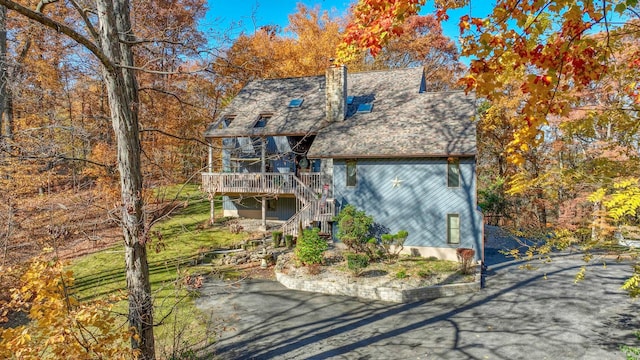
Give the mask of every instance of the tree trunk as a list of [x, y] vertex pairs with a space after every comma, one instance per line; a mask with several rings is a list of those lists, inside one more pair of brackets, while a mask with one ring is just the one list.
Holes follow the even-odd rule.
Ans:
[[7, 8], [4, 6], [0, 6], [0, 145], [6, 139], [13, 139], [13, 102], [11, 90], [9, 82], [10, 74], [8, 69], [7, 44]]
[[129, 41], [134, 39], [130, 19], [130, 7], [129, 0], [96, 0], [96, 14], [98, 18], [98, 28], [91, 40], [72, 28], [49, 18], [41, 13], [42, 6], [52, 2], [41, 2], [35, 12], [15, 1], [0, 0], [0, 4], [69, 37], [89, 50], [100, 62], [109, 101], [110, 112], [117, 145], [118, 167], [120, 175], [121, 195], [121, 225], [123, 232], [125, 252], [126, 275], [129, 300], [129, 323], [136, 333], [132, 338], [132, 348], [139, 350], [139, 358], [144, 360], [155, 359], [155, 350], [153, 332], [153, 310], [146, 250], [146, 221], [143, 210], [143, 187], [140, 156], [141, 152], [138, 123], [138, 89], [133, 67], [133, 55]]
[[[129, 324], [138, 332], [132, 339], [132, 348], [140, 350], [141, 359], [155, 359], [153, 329], [153, 310], [146, 250], [146, 234], [142, 195], [141, 154], [138, 123], [138, 89], [133, 70], [122, 67], [111, 69], [103, 66], [103, 74], [108, 94], [112, 123], [117, 143], [118, 164], [120, 175], [122, 207], [121, 214], [121, 225], [124, 233], [126, 275], [129, 300]], [[106, 56], [117, 64], [131, 65], [133, 61], [132, 51], [129, 45], [119, 41], [119, 34], [127, 38], [131, 30], [129, 19], [129, 4], [127, 0], [97, 0], [97, 9], [101, 47]]]
[[6, 18], [7, 10], [5, 6], [0, 6], [0, 144], [3, 144], [4, 120], [6, 109], [6, 96], [8, 74], [7, 67], [7, 43], [6, 45], [7, 33], [6, 23], [7, 17]]

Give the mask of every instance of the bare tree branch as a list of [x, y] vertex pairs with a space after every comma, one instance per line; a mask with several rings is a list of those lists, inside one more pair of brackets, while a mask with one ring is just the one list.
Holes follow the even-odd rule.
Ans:
[[198, 138], [188, 137], [183, 137], [173, 134], [166, 132], [166, 131], [154, 128], [151, 128], [147, 129], [141, 129], [140, 131], [141, 133], [146, 132], [156, 132], [169, 137], [180, 140], [193, 141], [208, 147], [211, 145], [204, 141], [203, 141]]
[[70, 2], [77, 11], [82, 18], [87, 28], [94, 40], [95, 41], [97, 42], [99, 38], [98, 34], [88, 18], [87, 14], [89, 11], [85, 9], [84, 9], [74, 0], [70, 0]]
[[36, 11], [32, 10], [13, 1], [5, 0], [0, 0], [0, 5], [4, 6], [8, 9], [12, 10], [26, 17], [67, 36], [85, 47], [98, 58], [101, 63], [111, 72], [116, 70], [117, 66], [111, 61], [97, 45], [67, 25], [56, 21]]
[[[166, 71], [152, 70], [144, 68], [145, 67], [130, 66], [122, 64], [116, 64], [120, 67], [126, 69], [143, 71], [147, 73], [154, 74], [166, 75], [185, 74], [192, 74], [199, 73], [208, 71], [206, 67], [199, 68], [195, 70], [183, 71], [184, 70], [172, 71]], [[0, 2], [3, 1], [5, 0], [0, 0]]]

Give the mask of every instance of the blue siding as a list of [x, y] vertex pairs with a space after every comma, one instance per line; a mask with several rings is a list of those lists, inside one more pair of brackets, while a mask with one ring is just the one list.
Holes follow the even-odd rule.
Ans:
[[[377, 233], [395, 233], [403, 228], [410, 233], [404, 247], [416, 246], [425, 247], [450, 248], [465, 247], [475, 249], [479, 259], [482, 240], [482, 220], [476, 204], [475, 161], [471, 158], [460, 159], [460, 188], [447, 188], [447, 159], [357, 159], [357, 183], [355, 187], [346, 187], [346, 160], [334, 160], [334, 196], [340, 206], [351, 204], [373, 216]], [[460, 215], [460, 245], [447, 244], [447, 214], [456, 213]], [[400, 181], [398, 187], [393, 187], [393, 182], [396, 177]]]

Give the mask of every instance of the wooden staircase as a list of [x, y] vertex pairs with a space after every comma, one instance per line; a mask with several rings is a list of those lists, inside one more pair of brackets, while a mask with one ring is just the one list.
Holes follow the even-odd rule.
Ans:
[[296, 214], [289, 219], [282, 227], [283, 234], [288, 235], [298, 236], [299, 227], [305, 228], [315, 223], [319, 224], [320, 232], [326, 234], [331, 234], [331, 226], [330, 222], [334, 216], [335, 212], [335, 204], [333, 199], [324, 199], [318, 198], [317, 194], [297, 177], [294, 176], [295, 185], [294, 186], [294, 193], [297, 200], [297, 209]]
[[282, 227], [283, 234], [298, 236], [298, 230], [301, 223], [303, 228], [312, 225], [319, 225], [321, 233], [331, 235], [330, 223], [335, 215], [335, 204], [333, 199], [321, 199], [318, 195], [322, 190], [323, 184], [329, 183], [331, 179], [315, 173], [300, 174], [300, 178], [292, 173], [202, 173], [202, 190], [208, 192], [212, 198], [215, 194], [234, 195], [252, 194], [256, 196], [275, 196], [287, 194], [296, 196], [296, 213]]

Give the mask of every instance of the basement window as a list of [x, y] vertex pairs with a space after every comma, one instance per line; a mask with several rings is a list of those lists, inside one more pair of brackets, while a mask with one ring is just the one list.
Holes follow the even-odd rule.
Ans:
[[301, 107], [302, 102], [303, 104], [303, 99], [301, 98], [296, 98], [291, 100], [288, 106], [290, 108], [297, 108]]
[[373, 104], [371, 103], [361, 103], [363, 104], [358, 104], [357, 113], [370, 113], [372, 110]]

